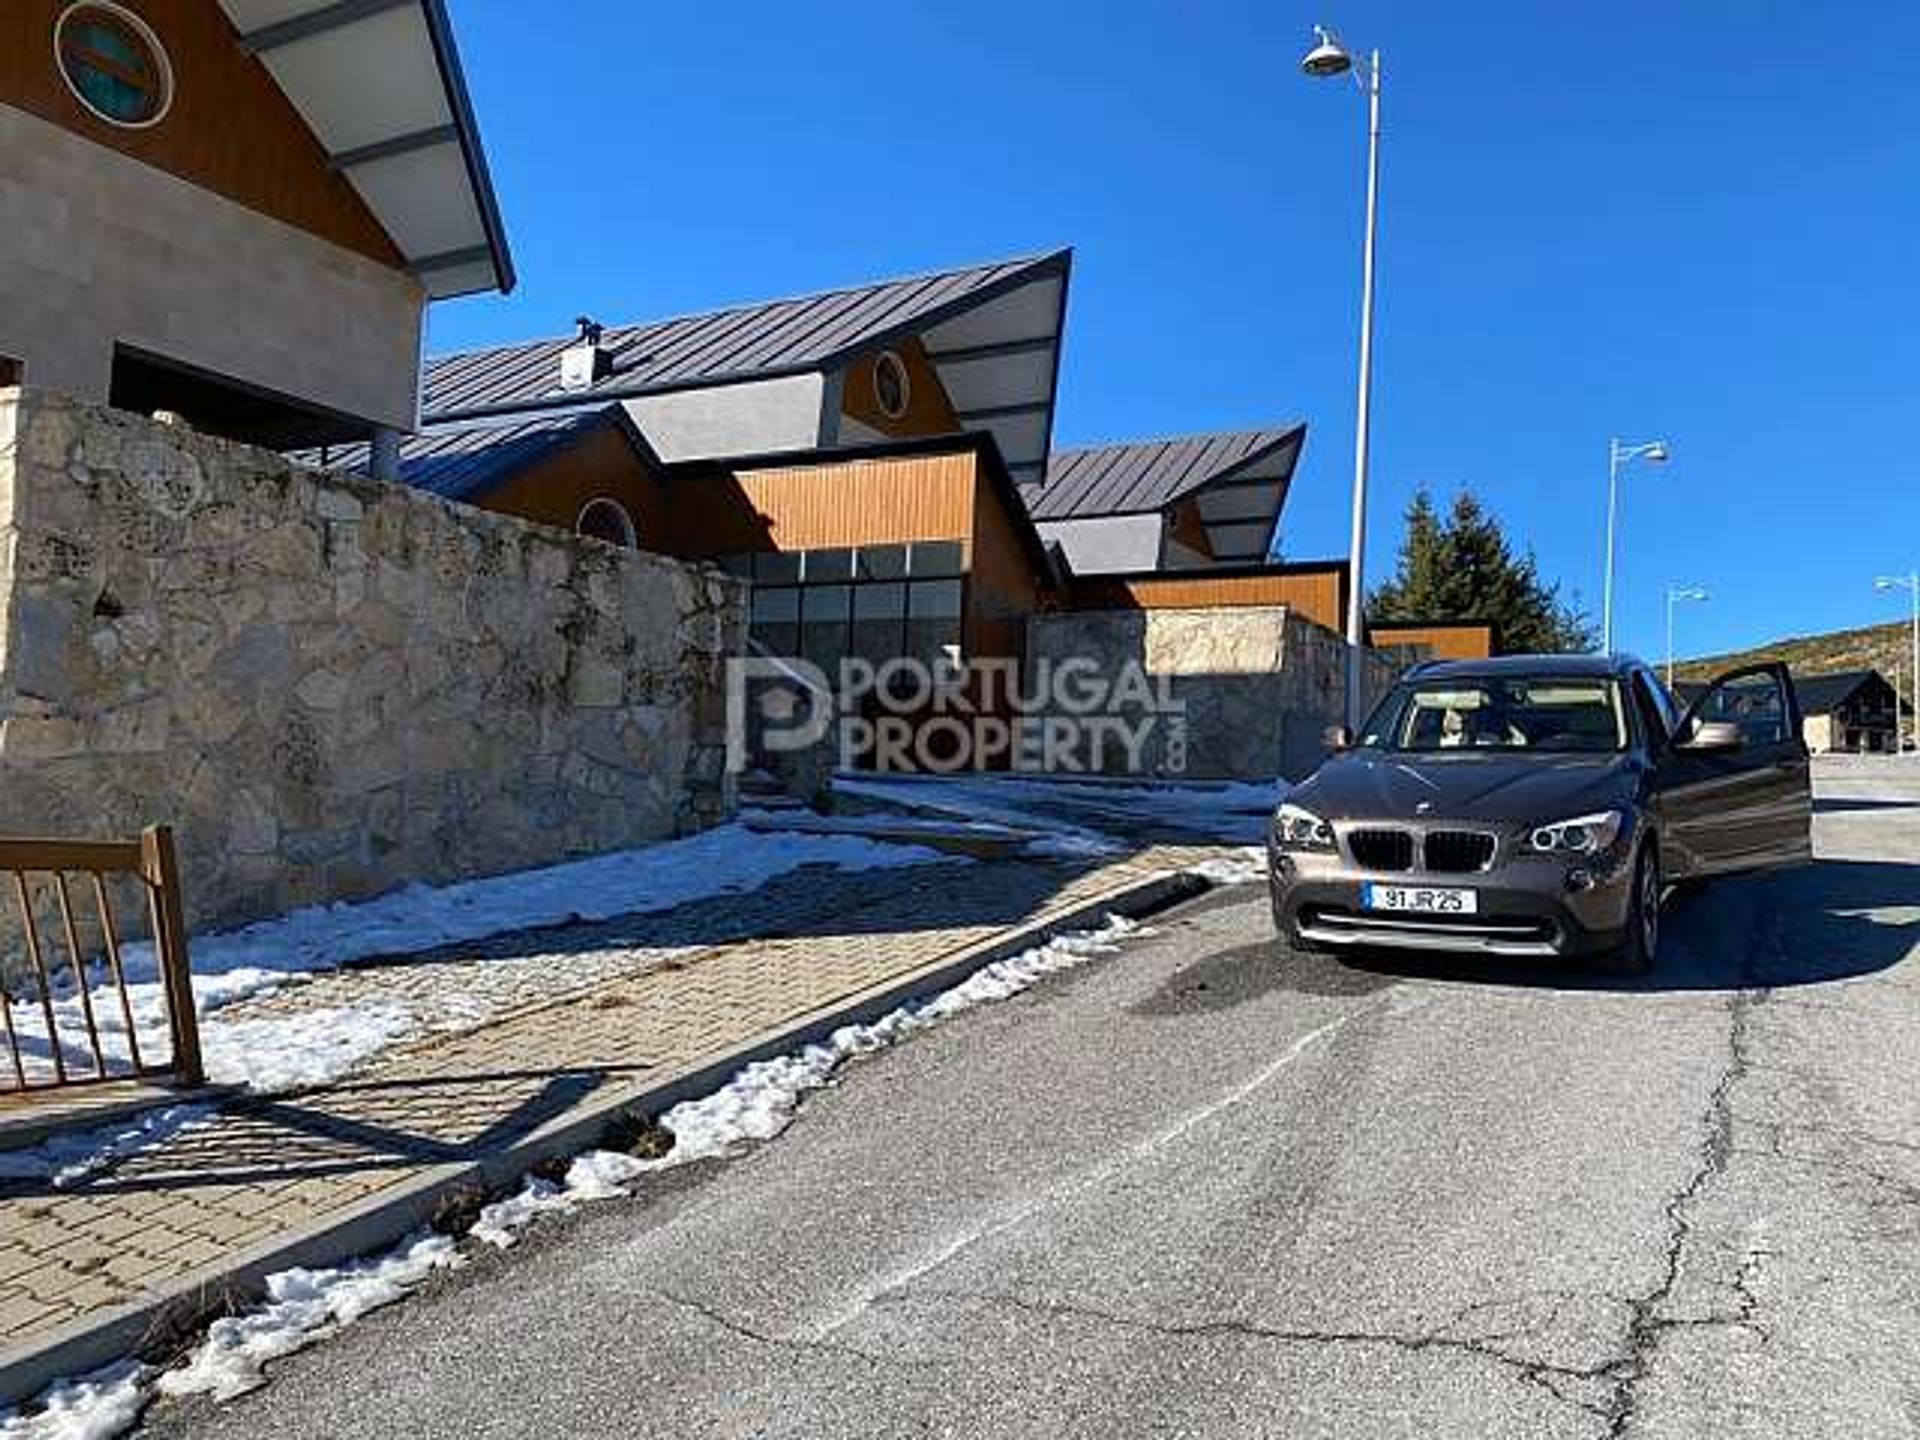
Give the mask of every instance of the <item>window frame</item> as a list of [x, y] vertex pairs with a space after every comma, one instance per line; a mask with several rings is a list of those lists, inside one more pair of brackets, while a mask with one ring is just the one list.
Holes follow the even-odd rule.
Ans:
[[[119, 129], [144, 130], [160, 124], [170, 112], [176, 95], [176, 78], [170, 55], [153, 26], [141, 16], [113, 0], [73, 0], [59, 14], [53, 25], [52, 40], [54, 66], [69, 94], [93, 118]], [[68, 26], [92, 18], [123, 29], [145, 50], [151, 62], [158, 99], [151, 115], [138, 119], [128, 119], [108, 113], [86, 94], [69, 70]], [[104, 57], [87, 56], [75, 49], [76, 63], [86, 63], [138, 89], [139, 81], [107, 68]]]

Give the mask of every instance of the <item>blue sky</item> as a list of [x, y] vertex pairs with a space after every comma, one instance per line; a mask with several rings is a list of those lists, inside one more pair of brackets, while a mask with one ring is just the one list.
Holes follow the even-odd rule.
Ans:
[[516, 294], [437, 307], [430, 349], [565, 331], [577, 312], [622, 322], [1072, 244], [1076, 254], [1057, 443], [1308, 420], [1311, 430], [1282, 537], [1290, 559], [1345, 553], [1365, 137], [1362, 100], [1346, 85], [1305, 80], [1295, 66], [1316, 18], [1383, 50], [1386, 96], [1370, 573], [1389, 563], [1412, 490], [1474, 488], [1538, 554], [1543, 571], [1599, 609], [1608, 435], [1670, 438], [1675, 462], [1628, 478], [1617, 620], [1622, 645], [1658, 657], [1669, 582], [1706, 585], [1714, 599], [1682, 612], [1683, 654], [1902, 615], [1870, 586], [1874, 572], [1920, 566], [1920, 477], [1911, 441], [1920, 413], [1920, 88], [1911, 84], [1920, 6], [1889, 3], [1493, 4], [1067, 3], [1063, 0], [685, 5], [576, 0], [536, 9], [514, 0], [454, 0], [455, 21], [522, 279]]

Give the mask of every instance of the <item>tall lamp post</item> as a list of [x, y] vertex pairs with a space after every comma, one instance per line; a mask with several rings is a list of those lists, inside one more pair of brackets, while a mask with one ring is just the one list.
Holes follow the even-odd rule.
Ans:
[[1602, 654], [1611, 654], [1613, 650], [1613, 601], [1616, 552], [1619, 476], [1634, 460], [1643, 460], [1655, 464], [1664, 464], [1671, 458], [1667, 442], [1660, 440], [1629, 444], [1613, 437], [1609, 442], [1609, 478], [1607, 544], [1604, 577]]
[[[1910, 703], [1914, 716], [1914, 744], [1916, 752], [1920, 752], [1920, 572], [1914, 572], [1904, 576], [1882, 576], [1875, 579], [1875, 588], [1884, 591], [1906, 589], [1912, 592], [1912, 658], [1913, 668], [1910, 674]], [[1896, 691], [1895, 735], [1897, 752], [1900, 747], [1900, 731], [1897, 689]]]
[[1667, 594], [1665, 683], [1669, 692], [1673, 692], [1674, 680], [1674, 611], [1677, 602], [1705, 602], [1711, 597], [1704, 588], [1683, 586], [1669, 586]]
[[1350, 591], [1346, 620], [1347, 657], [1346, 723], [1356, 731], [1363, 720], [1365, 547], [1372, 348], [1380, 143], [1381, 65], [1379, 50], [1371, 50], [1357, 73], [1354, 58], [1330, 28], [1315, 25], [1316, 42], [1301, 62], [1304, 73], [1315, 78], [1337, 77], [1354, 71], [1356, 83], [1368, 96], [1369, 142], [1366, 221], [1364, 242], [1349, 580]]

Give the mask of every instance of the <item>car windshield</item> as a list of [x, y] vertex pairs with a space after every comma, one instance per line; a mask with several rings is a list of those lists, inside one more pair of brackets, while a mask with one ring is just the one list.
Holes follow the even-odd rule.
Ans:
[[1526, 675], [1406, 682], [1396, 688], [1379, 707], [1363, 732], [1361, 745], [1396, 751], [1429, 752], [1455, 749], [1548, 752], [1614, 752], [1626, 749], [1628, 732], [1617, 684], [1610, 678]]

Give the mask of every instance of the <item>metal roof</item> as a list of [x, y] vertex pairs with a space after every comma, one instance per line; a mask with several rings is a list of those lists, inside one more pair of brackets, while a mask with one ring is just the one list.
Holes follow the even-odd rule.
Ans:
[[818, 371], [912, 334], [921, 338], [965, 429], [993, 433], [1016, 479], [1038, 478], [1049, 444], [1071, 250], [1062, 251], [648, 322], [604, 327], [600, 341], [610, 360], [609, 372], [587, 388], [568, 390], [560, 385], [560, 356], [577, 338], [571, 335], [430, 357], [424, 366], [422, 412], [428, 423], [578, 405], [582, 403]]
[[515, 273], [443, 0], [220, 0], [243, 49], [258, 58], [373, 214], [433, 299], [514, 287]]
[[[583, 434], [603, 424], [620, 424], [646, 460], [658, 464], [619, 406], [607, 405], [594, 410], [548, 415], [510, 422], [440, 429], [405, 437], [400, 444], [400, 480], [409, 486], [451, 500], [466, 500], [480, 495], [524, 467], [567, 446]], [[368, 468], [369, 445], [357, 444], [296, 452], [290, 458], [316, 467], [365, 474]]]
[[1057, 525], [1116, 516], [1160, 513], [1186, 497], [1197, 496], [1214, 559], [1225, 562], [1265, 559], [1272, 547], [1281, 511], [1305, 434], [1305, 425], [1297, 422], [1274, 428], [1117, 443], [1054, 452], [1046, 468], [1044, 484], [1026, 486], [1022, 493], [1035, 520]]

